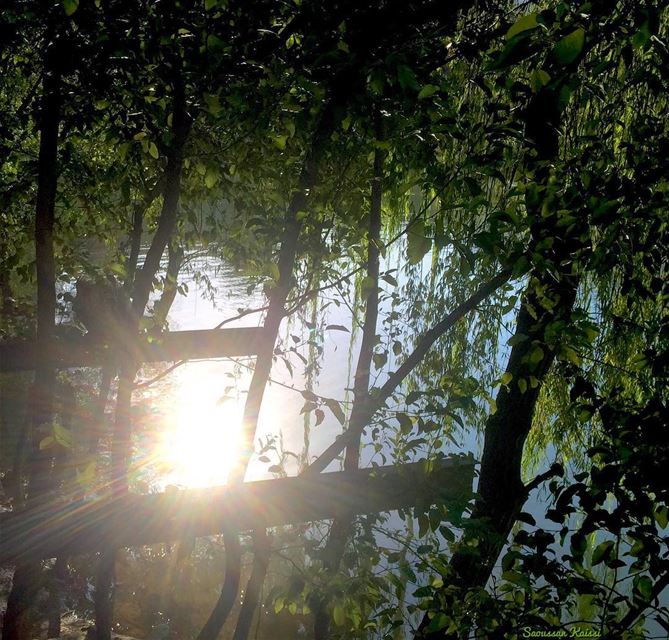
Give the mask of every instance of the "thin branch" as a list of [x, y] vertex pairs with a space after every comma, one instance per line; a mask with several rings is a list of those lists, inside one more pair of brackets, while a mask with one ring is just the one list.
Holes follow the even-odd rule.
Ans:
[[431, 329], [424, 333], [413, 352], [409, 355], [398, 369], [390, 375], [385, 384], [376, 392], [365, 406], [358, 425], [355, 429], [349, 428], [314, 461], [302, 472], [305, 474], [313, 474], [322, 472], [344, 449], [349, 443], [354, 441], [364, 429], [378, 410], [382, 408], [385, 402], [396, 389], [421, 361], [433, 344], [453, 326], [480, 303], [507, 282], [511, 275], [511, 269], [504, 269], [489, 281], [480, 287], [476, 292], [447, 315]]

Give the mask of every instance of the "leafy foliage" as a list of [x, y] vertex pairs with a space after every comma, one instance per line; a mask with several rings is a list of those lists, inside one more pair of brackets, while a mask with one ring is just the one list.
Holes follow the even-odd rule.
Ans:
[[[413, 2], [257, 3], [211, 0], [200, 3], [57, 2], [47, 6], [25, 0], [4, 11], [0, 34], [9, 45], [0, 54], [0, 283], [2, 340], [32, 336], [36, 325], [34, 220], [44, 65], [48, 52], [57, 49], [63, 90], [59, 135], [55, 238], [59, 318], [68, 324], [74, 282], [81, 277], [118, 280], [127, 295], [140, 278], [139, 245], [162, 235], [170, 188], [177, 190], [177, 215], [163, 242], [180, 264], [151, 274], [147, 286], [165, 297], [147, 310], [139, 328], [150, 335], [162, 327], [175, 292], [187, 293], [186, 270], [217, 299], [211, 272], [195, 263], [201, 254], [233, 265], [256, 300], [285, 287], [289, 327], [270, 353], [293, 381], [302, 377], [304, 451], [287, 451], [280, 433], [263, 439], [258, 456], [274, 475], [288, 475], [312, 462], [311, 435], [351, 427], [353, 398], [344, 380], [336, 398], [318, 390], [328, 370], [328, 344], [349, 340], [350, 362], [360, 339], [370, 293], [378, 292], [379, 312], [372, 346], [370, 404], [441, 320], [501, 273], [504, 281], [436, 339], [371, 414], [363, 451], [371, 465], [437, 459], [467, 447], [483, 450], [482, 481], [487, 459], [523, 465], [497, 505], [421, 506], [398, 516], [359, 516], [337, 572], [325, 571], [322, 525], [276, 531], [261, 628], [309, 626], [316, 601], [326, 602], [333, 637], [522, 637], [523, 630], [587, 629], [609, 637], [641, 638], [652, 635], [652, 623], [669, 632], [665, 590], [669, 583], [667, 457], [669, 131], [667, 127], [668, 14], [663, 2], [552, 1], [532, 3]], [[175, 637], [194, 637], [221, 581], [210, 565], [224, 558], [217, 541], [203, 541], [181, 556], [167, 548], [130, 552], [122, 562], [118, 615], [127, 631], [145, 635], [160, 622]], [[96, 421], [96, 386], [90, 371], [62, 374], [63, 390], [37, 443], [55, 470], [52, 497], [67, 501], [93, 494], [105, 484], [113, 438], [104, 435], [101, 450], [92, 450], [86, 433]], [[22, 466], [32, 454], [20, 445], [26, 379], [3, 373], [2, 455], [7, 507], [17, 508], [27, 491]], [[379, 279], [364, 276], [376, 152], [383, 152]], [[304, 196], [295, 215], [295, 259], [287, 273], [279, 245], [295, 195]], [[495, 423], [511, 434], [525, 405], [529, 405], [529, 432], [493, 445]], [[87, 560], [72, 562], [79, 610], [86, 611]], [[154, 398], [147, 394], [135, 407], [135, 447], [150, 427], [140, 428]], [[176, 603], [175, 584], [194, 597], [189, 606]], [[139, 604], [133, 594], [147, 589], [152, 602]], [[178, 95], [188, 127], [178, 127]], [[502, 498], [514, 503], [502, 516]]]

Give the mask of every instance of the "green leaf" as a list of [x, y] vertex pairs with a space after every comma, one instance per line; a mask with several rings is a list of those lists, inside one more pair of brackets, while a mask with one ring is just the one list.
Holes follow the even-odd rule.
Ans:
[[220, 99], [218, 95], [209, 94], [205, 93], [203, 98], [207, 106], [207, 111], [213, 115], [217, 115], [221, 109]]
[[594, 566], [609, 558], [613, 550], [614, 546], [614, 541], [610, 540], [607, 540], [598, 545], [593, 552], [592, 557], [592, 565]]
[[50, 448], [55, 442], [55, 440], [53, 436], [47, 436], [41, 440], [39, 444], [39, 448], [40, 450], [44, 450]]
[[433, 241], [425, 236], [425, 225], [421, 220], [412, 225], [408, 231], [407, 238], [407, 253], [410, 264], [416, 264], [420, 263], [425, 255], [431, 248]]
[[506, 34], [506, 39], [508, 40], [518, 34], [535, 28], [539, 26], [537, 19], [537, 13], [532, 13], [520, 17], [509, 29]]
[[388, 274], [384, 274], [384, 275], [380, 277], [386, 282], [392, 286], [394, 287], [398, 286], [398, 282], [397, 281], [392, 275]]
[[377, 95], [382, 93], [384, 88], [385, 82], [386, 80], [384, 72], [380, 69], [374, 69], [370, 74], [368, 78], [368, 82], [372, 93]]
[[417, 519], [419, 527], [419, 537], [421, 538], [425, 537], [428, 533], [430, 529], [430, 524], [428, 516], [424, 514], [420, 514]]
[[429, 624], [426, 629], [427, 633], [433, 633], [438, 631], [442, 629], [448, 625], [450, 621], [447, 615], [441, 612], [437, 612], [431, 620]]
[[505, 372], [502, 376], [501, 379], [501, 383], [505, 385], [509, 384], [513, 379], [513, 374], [509, 372]]
[[631, 40], [634, 47], [638, 49], [644, 48], [649, 42], [651, 37], [651, 33], [649, 27], [649, 22], [645, 21], [641, 27], [633, 36]]
[[439, 87], [431, 84], [426, 84], [428, 85], [423, 86], [418, 95], [418, 100], [422, 100], [426, 98], [430, 97], [439, 91]]
[[405, 413], [397, 413], [396, 417], [399, 423], [401, 432], [404, 434], [407, 434], [411, 432], [413, 428], [413, 423], [410, 417]]
[[125, 265], [116, 262], [109, 265], [109, 270], [113, 273], [123, 278], [127, 275], [127, 271]]
[[328, 398], [324, 400], [326, 406], [330, 409], [342, 426], [345, 422], [345, 415], [341, 407], [340, 403], [336, 400]]
[[278, 597], [274, 602], [274, 611], [277, 615], [279, 613], [283, 610], [285, 603], [285, 599], [282, 597]]
[[400, 86], [404, 89], [409, 89], [418, 90], [419, 86], [414, 73], [408, 66], [404, 65], [400, 65], [398, 68], [398, 78]]
[[571, 347], [564, 345], [562, 345], [560, 352], [560, 358], [570, 362], [577, 366], [580, 366], [582, 362], [580, 357], [578, 353]]
[[96, 463], [93, 459], [93, 461], [89, 462], [87, 466], [81, 472], [79, 468], [76, 469], [76, 482], [81, 486], [85, 488], [92, 485], [95, 481], [96, 469]]
[[386, 363], [388, 358], [387, 352], [378, 352], [373, 354], [372, 358], [374, 365], [377, 370], [381, 369]]
[[666, 528], [669, 523], [669, 509], [665, 506], [656, 508], [654, 513], [654, 517], [657, 523], [661, 529]]
[[362, 621], [362, 617], [360, 612], [358, 608], [354, 607], [349, 614], [349, 618], [352, 624], [355, 629], [359, 629], [361, 625]]
[[205, 183], [206, 187], [210, 189], [214, 187], [218, 181], [219, 177], [218, 170], [212, 167], [208, 167], [205, 174]]
[[519, 571], [510, 570], [502, 573], [502, 579], [516, 585], [525, 590], [530, 590], [531, 584], [528, 576], [523, 573], [517, 572]]
[[278, 282], [280, 278], [280, 271], [277, 263], [271, 263], [269, 266], [270, 274], [271, 278], [276, 282]]
[[641, 575], [643, 576], [636, 576], [634, 579], [634, 589], [644, 601], [649, 601], [652, 595], [653, 582], [649, 576]]
[[224, 41], [217, 36], [212, 34], [210, 34], [207, 38], [206, 44], [208, 49], [213, 52], [217, 52], [222, 50], [226, 47]]
[[54, 424], [53, 430], [53, 434], [56, 442], [62, 446], [66, 448], [70, 449], [74, 447], [74, 438], [72, 432], [58, 424]]
[[573, 62], [581, 55], [585, 40], [585, 32], [583, 28], [578, 28], [560, 40], [555, 46], [553, 50], [553, 55], [558, 62], [565, 65]]
[[77, 10], [79, 6], [79, 0], [63, 0], [62, 5], [63, 3], [64, 10], [67, 16], [73, 15]]
[[344, 610], [341, 605], [337, 604], [333, 610], [333, 617], [334, 621], [337, 626], [344, 626], [346, 618]]
[[218, 4], [218, 0], [205, 0], [204, 7], [205, 7], [205, 11], [209, 11], [213, 8], [215, 8]]
[[159, 152], [157, 147], [155, 143], [154, 142], [150, 142], [148, 149], [149, 154], [155, 159], [159, 159]]
[[286, 146], [287, 139], [288, 139], [287, 135], [278, 135], [273, 137], [273, 142], [276, 147], [281, 150], [284, 150]]
[[542, 87], [546, 86], [550, 81], [551, 77], [548, 73], [541, 69], [535, 69], [532, 73], [530, 77], [530, 85], [533, 91], [535, 92], [539, 91]]
[[527, 388], [527, 382], [526, 380], [521, 378], [517, 381], [518, 387], [522, 395], [526, 392]]
[[539, 346], [534, 346], [528, 358], [529, 363], [536, 366], [541, 362], [544, 357], [544, 353], [543, 349]]

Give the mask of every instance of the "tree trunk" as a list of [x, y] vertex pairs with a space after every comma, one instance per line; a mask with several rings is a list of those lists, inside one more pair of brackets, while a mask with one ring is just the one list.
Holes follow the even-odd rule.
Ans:
[[239, 590], [239, 585], [241, 574], [241, 558], [242, 552], [237, 531], [224, 531], [225, 555], [226, 560], [225, 569], [225, 577], [219, 598], [206, 623], [198, 635], [198, 640], [203, 640], [209, 638], [216, 639], [235, 604]]
[[[478, 521], [487, 528], [482, 537], [478, 527], [474, 533], [465, 535], [462, 546], [465, 551], [456, 552], [451, 561], [455, 578], [444, 587], [443, 593], [446, 600], [454, 585], [460, 588], [453, 597], [461, 600], [464, 596], [463, 591], [476, 587], [484, 587], [527, 497], [527, 492], [521, 478], [521, 471], [523, 447], [531, 428], [536, 404], [544, 379], [555, 357], [555, 350], [548, 345], [546, 334], [552, 323], [558, 320], [568, 321], [575, 300], [577, 281], [567, 275], [558, 283], [547, 273], [532, 278], [525, 292], [518, 316], [515, 336], [521, 339], [512, 348], [506, 371], [512, 378], [508, 384], [501, 387], [496, 399], [497, 411], [487, 419], [476, 502], [469, 521]], [[421, 623], [416, 638], [458, 637], [445, 634], [427, 634], [430, 618], [426, 615]], [[553, 309], [545, 309], [536, 291], [543, 287], [542, 295], [556, 303]], [[477, 552], [466, 546], [467, 540], [478, 538]], [[538, 361], [529, 357], [538, 347], [543, 356]], [[530, 383], [530, 376], [536, 379], [534, 386]]]
[[178, 285], [177, 280], [183, 262], [184, 254], [184, 249], [180, 246], [172, 244], [168, 247], [169, 257], [165, 280], [161, 297], [155, 302], [153, 310], [153, 317], [157, 326], [161, 327], [165, 325], [169, 311], [177, 294]]
[[[292, 286], [293, 271], [297, 252], [297, 245], [302, 223], [297, 214], [306, 210], [308, 195], [316, 184], [318, 165], [326, 137], [331, 130], [333, 117], [332, 102], [325, 106], [318, 123], [298, 181], [298, 186], [290, 201], [286, 214], [278, 259], [279, 279], [270, 294], [268, 309], [258, 350], [253, 374], [250, 384], [243, 414], [238, 455], [228, 477], [228, 484], [238, 484], [243, 482], [254, 448], [254, 440], [262, 401], [271, 370], [275, 345], [281, 322], [285, 314], [285, 303]], [[198, 636], [198, 640], [215, 640], [223, 627], [237, 596], [238, 583], [234, 593], [224, 588], [207, 622]], [[240, 573], [241, 553], [240, 549], [235, 556], [226, 555], [226, 573], [231, 566], [236, 576]], [[226, 547], [234, 548], [229, 538], [237, 533], [230, 533], [225, 536]]]
[[[363, 323], [363, 333], [354, 380], [354, 399], [349, 426], [356, 428], [356, 435], [347, 446], [344, 463], [344, 470], [357, 469], [359, 464], [359, 453], [362, 430], [356, 427], [364, 403], [369, 401], [369, 385], [373, 351], [376, 341], [376, 332], [379, 302], [378, 297], [379, 257], [383, 186], [383, 165], [385, 153], [379, 148], [375, 148], [374, 156], [368, 228], [367, 273], [371, 288], [365, 301], [365, 315]], [[350, 513], [334, 519], [324, 551], [324, 566], [327, 576], [338, 572], [347, 541], [351, 534], [354, 514]], [[314, 614], [314, 640], [324, 640], [329, 636], [330, 616], [325, 600], [321, 598], [316, 604]], [[377, 108], [375, 115], [376, 137], [379, 141], [383, 139], [380, 113]]]
[[260, 601], [260, 596], [270, 560], [271, 550], [271, 539], [264, 530], [256, 530], [254, 534], [254, 557], [252, 571], [245, 591], [244, 598], [232, 640], [247, 640], [255, 612]]
[[[143, 266], [136, 276], [133, 288], [132, 305], [135, 317], [134, 334], [138, 333], [140, 320], [143, 315], [150, 296], [154, 278], [160, 267], [160, 260], [174, 232], [177, 222], [184, 148], [192, 123], [188, 114], [181, 69], [175, 69], [172, 123], [172, 146], [169, 152], [163, 182], [163, 202], [157, 228]], [[111, 459], [111, 487], [113, 496], [121, 496], [128, 492], [127, 472], [132, 452], [132, 429], [130, 417], [133, 385], [138, 365], [130, 353], [125, 355], [125, 361], [121, 366], [116, 404], [116, 410]], [[101, 553], [96, 579], [95, 602], [96, 640], [111, 640], [111, 631], [113, 608], [113, 578], [116, 552], [110, 551]]]
[[184, 85], [180, 69], [175, 69], [174, 74], [174, 102], [172, 118], [172, 146], [168, 155], [167, 164], [162, 182], [163, 188], [163, 202], [157, 228], [141, 270], [136, 274], [132, 296], [133, 308], [138, 318], [144, 313], [152, 288], [154, 277], [159, 270], [162, 256], [173, 235], [177, 223], [178, 205], [180, 195], [184, 148], [193, 122], [188, 113]]
[[[37, 281], [37, 339], [45, 354], [53, 335], [56, 303], [53, 235], [58, 168], [58, 140], [61, 100], [61, 79], [57, 42], [51, 42], [45, 54], [42, 106], [40, 116], [40, 147], [39, 151], [35, 225], [35, 238]], [[29, 480], [27, 510], [44, 508], [49, 499], [47, 494], [50, 460], [49, 450], [40, 450], [39, 443], [51, 425], [55, 371], [39, 361], [35, 372], [34, 395], [31, 406], [32, 450], [30, 454], [28, 474]], [[40, 586], [40, 563], [36, 560], [19, 565], [15, 568], [12, 589], [9, 595], [3, 623], [3, 640], [27, 640], [30, 636], [28, 612], [35, 599]]]
[[[554, 241], [541, 249], [541, 270], [535, 268], [526, 288], [516, 322], [515, 342], [512, 348], [506, 370], [512, 381], [501, 387], [496, 399], [496, 412], [487, 419], [476, 501], [469, 520], [484, 525], [483, 534], [476, 528], [467, 530], [460, 549], [451, 559], [454, 578], [439, 591], [447, 607], [455, 605], [454, 597], [462, 601], [467, 590], [476, 587], [484, 587], [527, 497], [527, 490], [521, 479], [523, 448], [531, 428], [536, 404], [546, 375], [555, 358], [555, 350], [559, 345], [549, 338], [556, 323], [569, 323], [578, 285], [578, 276], [572, 273], [573, 259], [572, 252], [579, 248], [575, 239], [582, 230], [571, 230], [569, 234], [555, 233], [559, 228], [556, 214], [541, 210], [536, 202], [526, 206], [533, 222], [531, 229], [533, 247], [540, 246], [546, 236]], [[525, 113], [527, 135], [537, 157], [531, 160], [535, 182], [547, 188], [550, 181], [551, 165], [559, 150], [559, 114], [556, 88], [545, 87], [531, 99]], [[438, 634], [428, 634], [430, 619], [426, 613], [420, 625], [415, 638], [458, 638], [442, 629]], [[476, 554], [466, 543], [476, 541]]]

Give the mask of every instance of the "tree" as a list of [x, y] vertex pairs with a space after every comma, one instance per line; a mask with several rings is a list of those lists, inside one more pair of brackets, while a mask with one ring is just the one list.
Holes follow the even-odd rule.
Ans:
[[[252, 532], [250, 547], [237, 530], [224, 530], [225, 573], [205, 588], [210, 615], [178, 628], [181, 636], [247, 638], [261, 604], [312, 622], [314, 637], [521, 637], [524, 631], [592, 630], [604, 637], [646, 637], [650, 617], [666, 631], [667, 545], [667, 485], [653, 464], [666, 458], [667, 296], [667, 8], [660, 2], [439, 3], [435, 0], [409, 2], [261, 3], [209, 0], [201, 4], [62, 1], [48, 7], [28, 0], [8, 10], [1, 28], [11, 46], [1, 52], [2, 237], [2, 336], [7, 345], [30, 336], [40, 344], [27, 423], [20, 430], [3, 412], [0, 432], [12, 451], [2, 455], [8, 509], [38, 514], [71, 500], [65, 450], [114, 498], [125, 501], [134, 484], [129, 472], [134, 447], [133, 398], [142, 364], [128, 343], [160, 341], [192, 251], [207, 252], [237, 266], [266, 299], [260, 309], [241, 309], [237, 317], [263, 313], [252, 365], [244, 408], [239, 451], [228, 482], [241, 485], [253, 460], [277, 454], [272, 473], [313, 477], [340, 462], [348, 472], [363, 464], [425, 460], [427, 469], [455, 450], [461, 435], [480, 433], [482, 444], [476, 492], [459, 505], [419, 504], [394, 516], [398, 532], [383, 517], [342, 512], [319, 538], [316, 527]], [[55, 324], [56, 313], [68, 313], [71, 283], [79, 277], [117, 279], [133, 310], [133, 323], [108, 343], [100, 383], [65, 397], [79, 374], [54, 370], [47, 353], [70, 339]], [[281, 367], [304, 372], [304, 452], [287, 452], [273, 439], [257, 446], [263, 397]], [[31, 638], [30, 604], [38, 599], [44, 573], [37, 558], [16, 568], [2, 638]], [[349, 331], [353, 376], [334, 399], [320, 390], [318, 373], [329, 370], [322, 335]], [[97, 639], [111, 638], [117, 550], [108, 548], [99, 557], [95, 598]], [[94, 422], [101, 423], [114, 385], [114, 428], [75, 438], [71, 407], [94, 406]], [[288, 562], [279, 544], [285, 534], [300, 547], [290, 581], [275, 580], [274, 568]], [[178, 560], [198, 565], [206, 550], [181, 540]], [[308, 446], [313, 429], [327, 427], [331, 438], [319, 451]], [[347, 310], [346, 326], [326, 320], [329, 305]], [[26, 389], [24, 379], [4, 373], [3, 386]], [[54, 574], [79, 561], [62, 557]], [[163, 562], [149, 554], [141, 561], [155, 568]], [[254, 556], [249, 572], [241, 565], [245, 552]], [[241, 579], [249, 580], [239, 607]], [[92, 239], [106, 250], [91, 252]]]

